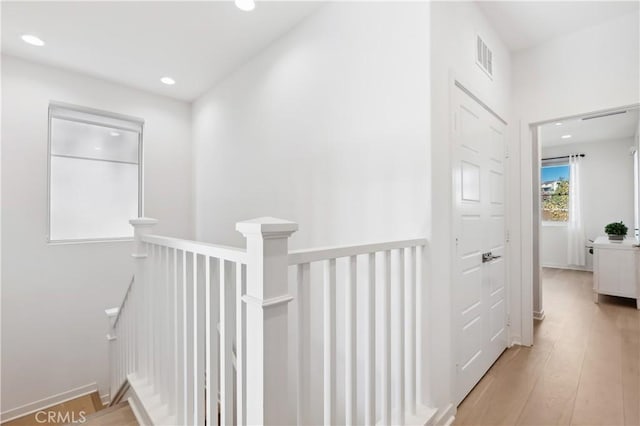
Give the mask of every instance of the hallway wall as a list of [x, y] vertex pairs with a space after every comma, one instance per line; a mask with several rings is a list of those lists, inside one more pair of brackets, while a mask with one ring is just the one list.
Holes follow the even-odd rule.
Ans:
[[514, 185], [521, 186], [513, 195], [521, 210], [515, 216], [514, 228], [521, 231], [521, 262], [515, 265], [517, 274], [521, 275], [522, 288], [532, 292], [516, 299], [512, 308], [512, 327], [521, 329], [524, 343], [531, 344], [533, 322], [528, 321], [519, 325], [519, 310], [526, 312], [532, 309], [531, 301], [539, 289], [533, 289], [534, 273], [532, 262], [533, 249], [532, 206], [532, 166], [533, 150], [530, 124], [547, 120], [566, 117], [640, 102], [640, 12], [634, 12], [586, 29], [556, 38], [541, 45], [515, 53], [513, 57], [513, 108], [515, 149], [512, 154], [520, 159], [520, 174], [514, 177]]
[[2, 56], [2, 310], [1, 403], [4, 417], [19, 414], [15, 409], [26, 404], [53, 397], [32, 408], [40, 408], [47, 402], [54, 403], [65, 396], [59, 394], [97, 383], [101, 395], [108, 393], [107, 319], [103, 311], [120, 303], [133, 273], [130, 242], [105, 242], [62, 244], [47, 244], [47, 158], [48, 104], [52, 100], [65, 102], [144, 118], [144, 166], [146, 215], [159, 219], [158, 233], [186, 238], [192, 237], [190, 108], [187, 104], [69, 71]]
[[[455, 375], [455, 357], [452, 346], [452, 331], [449, 321], [442, 320], [451, 318], [452, 295], [451, 290], [451, 255], [455, 237], [452, 233], [452, 184], [450, 132], [451, 126], [451, 109], [450, 96], [453, 78], [457, 79], [506, 120], [510, 121], [511, 58], [508, 50], [474, 2], [433, 2], [431, 18], [431, 132], [431, 153], [432, 213], [431, 232], [432, 238], [430, 296], [438, 304], [431, 309], [432, 324], [439, 324], [433, 330], [431, 353], [434, 383], [438, 383], [438, 394], [433, 396], [439, 407], [453, 400], [453, 382]], [[491, 80], [475, 62], [476, 34], [480, 34], [494, 53], [494, 76]], [[505, 179], [507, 189], [510, 179]]]

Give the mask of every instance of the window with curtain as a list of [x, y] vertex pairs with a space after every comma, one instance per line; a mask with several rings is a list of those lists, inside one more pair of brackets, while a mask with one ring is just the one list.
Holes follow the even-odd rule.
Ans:
[[56, 103], [52, 103], [49, 108], [49, 242], [125, 239], [133, 238], [133, 229], [128, 220], [142, 215], [141, 168], [142, 136], [143, 120], [112, 113]]
[[541, 186], [540, 190], [542, 211], [542, 221], [547, 222], [567, 223], [569, 219], [569, 207], [570, 177], [570, 168], [568, 163], [556, 164], [544, 164], [541, 168]]

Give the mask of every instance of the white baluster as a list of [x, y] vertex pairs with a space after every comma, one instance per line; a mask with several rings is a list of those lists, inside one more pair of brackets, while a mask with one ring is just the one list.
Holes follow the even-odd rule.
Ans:
[[396, 303], [395, 318], [395, 325], [393, 346], [396, 350], [397, 356], [397, 367], [394, 393], [397, 404], [395, 424], [400, 425], [404, 425], [405, 413], [404, 414], [405, 403], [404, 380], [405, 373], [404, 362], [404, 262], [404, 258], [402, 250], [393, 250], [392, 255], [392, 275], [393, 299]]
[[[135, 284], [138, 288], [139, 292], [139, 303], [137, 304], [138, 320], [137, 334], [139, 338], [138, 347], [139, 359], [138, 366], [138, 370], [136, 374], [139, 379], [146, 379], [148, 376], [148, 356], [147, 352], [148, 344], [148, 335], [146, 332], [146, 325], [147, 317], [145, 308], [147, 293], [146, 282], [148, 278], [144, 276], [146, 266], [142, 263], [140, 268], [136, 268], [136, 270], [140, 269], [142, 272], [136, 272], [135, 277]], [[136, 263], [141, 262], [142, 261], [136, 258]]]
[[[193, 274], [194, 269], [188, 262], [189, 257], [187, 252], [183, 250], [183, 282], [185, 290], [184, 309], [183, 308], [184, 320], [184, 351], [185, 373], [184, 377], [185, 397], [186, 425], [191, 425], [195, 424], [195, 409], [194, 405], [195, 385], [195, 375], [194, 350], [194, 336], [193, 332], [194, 326], [194, 317], [193, 313], [194, 307], [194, 293], [196, 295]], [[192, 259], [195, 260], [195, 254]]]
[[184, 306], [184, 288], [182, 280], [182, 274], [180, 266], [182, 255], [178, 249], [174, 249], [173, 253], [174, 269], [173, 283], [175, 292], [174, 306], [175, 320], [174, 325], [175, 329], [174, 338], [174, 380], [176, 405], [175, 409], [176, 413], [176, 420], [178, 424], [185, 424], [185, 396], [183, 375], [186, 374], [184, 368], [184, 353], [182, 349], [182, 345], [184, 341], [184, 314], [183, 310]]
[[199, 276], [199, 256], [193, 253], [193, 285], [194, 289], [193, 296], [193, 319], [194, 323], [192, 332], [194, 341], [194, 351], [193, 355], [194, 371], [194, 425], [204, 425], [205, 421], [205, 359], [205, 335], [206, 331], [205, 326], [205, 305], [204, 301], [205, 295], [205, 291], [204, 278]]
[[147, 269], [148, 273], [148, 278], [146, 282], [147, 298], [145, 305], [145, 310], [147, 313], [146, 323], [148, 338], [148, 345], [147, 350], [148, 356], [149, 372], [147, 378], [148, 383], [155, 389], [156, 384], [154, 383], [155, 365], [155, 352], [154, 348], [155, 336], [154, 299], [155, 266], [154, 251], [155, 245], [149, 243], [149, 260]]
[[174, 413], [173, 409], [174, 403], [172, 392], [173, 387], [171, 382], [172, 376], [172, 352], [171, 348], [172, 336], [172, 300], [170, 280], [170, 249], [166, 246], [163, 251], [163, 318], [163, 323], [165, 330], [163, 337], [163, 378], [165, 397], [170, 414]]
[[345, 408], [346, 426], [355, 425], [357, 420], [357, 396], [356, 377], [357, 373], [356, 360], [356, 299], [357, 267], [357, 256], [352, 256], [347, 259], [347, 275], [345, 297], [345, 368]]
[[323, 314], [324, 356], [324, 425], [330, 425], [335, 424], [336, 420], [336, 313], [335, 309], [336, 301], [336, 296], [335, 292], [336, 284], [336, 259], [324, 260]]
[[160, 277], [159, 270], [159, 255], [160, 247], [154, 244], [152, 250], [152, 259], [153, 277], [151, 293], [151, 310], [152, 329], [153, 341], [152, 355], [153, 365], [153, 387], [156, 393], [161, 393], [161, 377], [162, 373], [160, 365], [160, 360], [158, 355], [160, 352], [160, 339], [161, 335], [160, 330], [160, 305], [161, 307], [160, 298], [161, 292], [159, 286]]
[[296, 423], [299, 425], [304, 425], [309, 423], [307, 406], [309, 399], [309, 377], [310, 371], [308, 367], [308, 360], [310, 336], [310, 312], [309, 305], [310, 301], [309, 297], [310, 287], [310, 263], [305, 263], [297, 266], [296, 292], [297, 319], [293, 323], [296, 330], [296, 339], [295, 346], [297, 354], [297, 389], [296, 396], [297, 414]]
[[376, 383], [375, 379], [376, 359], [376, 350], [375, 339], [376, 335], [375, 328], [376, 313], [375, 304], [375, 280], [376, 269], [375, 258], [375, 252], [368, 255], [367, 297], [366, 303], [367, 309], [366, 345], [365, 360], [365, 393], [364, 397], [365, 403], [365, 425], [376, 425]]
[[246, 268], [240, 263], [236, 263], [236, 357], [236, 406], [237, 410], [236, 424], [242, 426], [246, 424], [245, 406], [246, 402], [245, 389], [245, 370], [246, 366], [245, 359], [245, 338], [246, 334], [245, 327], [245, 308], [241, 298], [245, 295], [246, 275]]
[[133, 301], [128, 298], [125, 306], [126, 312], [126, 321], [125, 326], [127, 329], [127, 344], [126, 342], [127, 350], [127, 366], [126, 370], [125, 379], [126, 380], [128, 375], [131, 373], [131, 369], [133, 364], [133, 357], [132, 344], [133, 340], [132, 331], [131, 309], [133, 309], [132, 303], [129, 303]]
[[118, 380], [116, 384], [116, 391], [120, 389], [124, 375], [125, 367], [126, 369], [125, 362], [125, 350], [126, 336], [123, 324], [119, 323], [118, 326], [118, 332], [119, 336], [118, 340], [119, 356], [118, 354], [119, 360], [119, 373]]
[[134, 331], [133, 327], [134, 325], [135, 311], [131, 311], [135, 309], [134, 302], [133, 286], [131, 286], [128, 293], [127, 298], [126, 304], [127, 308], [127, 320], [128, 338], [127, 343], [128, 361], [127, 376], [132, 373], [133, 369], [135, 353], [133, 347], [135, 343], [134, 336]]
[[167, 338], [168, 361], [167, 368], [167, 374], [169, 410], [170, 415], [177, 415], [177, 409], [176, 405], [177, 399], [177, 393], [176, 388], [177, 384], [175, 372], [176, 362], [176, 355], [177, 349], [175, 345], [177, 332], [176, 321], [178, 313], [176, 307], [177, 297], [175, 277], [176, 275], [175, 266], [176, 250], [167, 248], [167, 308], [168, 326], [169, 332]]
[[404, 284], [405, 288], [404, 301], [405, 310], [404, 315], [405, 347], [405, 383], [406, 411], [414, 416], [416, 412], [415, 387], [416, 389], [415, 362], [415, 277], [414, 248], [404, 248], [404, 276], [405, 280]]
[[391, 297], [390, 290], [390, 273], [391, 271], [390, 252], [385, 250], [382, 268], [383, 291], [382, 295], [383, 305], [383, 310], [381, 318], [382, 326], [381, 383], [381, 389], [382, 395], [381, 407], [382, 425], [391, 425], [391, 353], [390, 330], [390, 314], [391, 308], [390, 301]]
[[287, 423], [292, 417], [293, 404], [288, 400], [288, 392], [282, 390], [288, 380], [288, 303], [293, 299], [288, 293], [288, 237], [297, 230], [297, 224], [273, 218], [261, 218], [238, 223], [236, 227], [247, 239], [247, 288], [244, 300], [246, 304], [247, 331], [246, 350], [246, 389], [247, 395], [246, 420], [247, 424], [280, 425]]
[[167, 332], [166, 325], [167, 317], [165, 307], [166, 302], [165, 299], [166, 292], [165, 287], [165, 263], [164, 259], [165, 247], [158, 246], [157, 255], [157, 266], [156, 273], [157, 278], [156, 282], [157, 306], [156, 325], [158, 340], [156, 356], [158, 361], [157, 364], [157, 376], [160, 400], [166, 404], [167, 400], [166, 378], [169, 374], [166, 374], [166, 356], [167, 352], [165, 347], [166, 333]]
[[219, 278], [220, 276], [218, 262], [222, 263], [222, 260], [218, 261], [207, 258], [205, 269], [206, 295], [205, 294], [206, 310], [206, 322], [207, 326], [206, 339], [206, 350], [207, 356], [206, 363], [207, 385], [207, 393], [206, 416], [208, 425], [218, 424], [218, 359], [219, 354], [218, 343], [218, 317], [219, 305], [218, 301], [219, 291]]
[[416, 387], [416, 399], [418, 404], [423, 404], [424, 393], [423, 378], [424, 380], [423, 359], [423, 318], [423, 312], [422, 308], [423, 304], [423, 246], [418, 246], [416, 249], [416, 278], [415, 283], [416, 287], [415, 308], [416, 328], [415, 326], [416, 350], [416, 376], [417, 380]]
[[220, 265], [220, 292], [219, 296], [220, 308], [220, 390], [221, 422], [224, 426], [233, 424], [233, 375], [232, 352], [232, 340], [233, 334], [231, 329], [233, 317], [233, 304], [231, 282], [227, 279], [228, 275], [227, 262], [221, 260]]

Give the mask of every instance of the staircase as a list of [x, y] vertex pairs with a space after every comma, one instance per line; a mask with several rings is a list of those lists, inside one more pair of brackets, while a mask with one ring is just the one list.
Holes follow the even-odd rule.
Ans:
[[[152, 425], [339, 424], [431, 424], [436, 411], [428, 406], [427, 329], [426, 295], [423, 268], [425, 238], [322, 249], [288, 251], [288, 238], [299, 228], [295, 223], [272, 218], [261, 218], [238, 223], [235, 228], [245, 236], [248, 248], [243, 249], [153, 235], [154, 219], [141, 218], [130, 221], [135, 229], [135, 275], [120, 306], [107, 311], [110, 318], [109, 342], [112, 413], [124, 409], [134, 413], [139, 423]], [[119, 404], [126, 399], [132, 408]]]
[[93, 414], [86, 417], [86, 421], [81, 424], [89, 426], [138, 426], [138, 423], [134, 414], [128, 402], [122, 402], [101, 410]]

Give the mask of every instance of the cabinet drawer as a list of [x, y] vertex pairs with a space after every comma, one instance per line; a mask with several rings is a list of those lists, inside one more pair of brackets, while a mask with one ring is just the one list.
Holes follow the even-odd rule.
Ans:
[[618, 250], [596, 249], [596, 280], [597, 287], [596, 289], [599, 293], [617, 295], [627, 297], [636, 297], [636, 250]]

